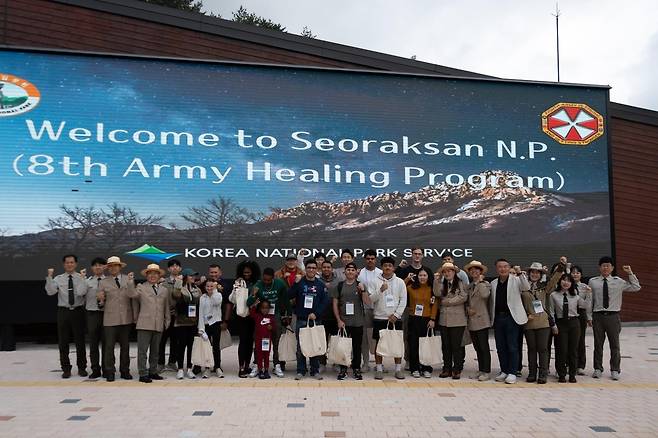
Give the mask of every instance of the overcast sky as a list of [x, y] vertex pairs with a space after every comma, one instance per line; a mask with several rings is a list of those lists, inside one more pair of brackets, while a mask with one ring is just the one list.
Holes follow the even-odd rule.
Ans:
[[[299, 33], [306, 24], [320, 39], [404, 57], [416, 55], [418, 60], [505, 78], [556, 81], [555, 38], [554, 2], [543, 0], [499, 0], [495, 2], [484, 0], [449, 1], [443, 0], [376, 0], [364, 1], [342, 0], [323, 1], [293, 0], [204, 0], [205, 9], [229, 17], [242, 4], [249, 10], [280, 23], [291, 33]], [[658, 110], [658, 0], [569, 0], [560, 2], [561, 80], [567, 82], [612, 85], [611, 101]]]

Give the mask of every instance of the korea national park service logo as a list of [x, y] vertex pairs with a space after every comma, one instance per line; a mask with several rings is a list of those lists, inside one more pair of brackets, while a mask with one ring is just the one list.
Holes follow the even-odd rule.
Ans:
[[562, 144], [587, 145], [604, 134], [604, 126], [603, 117], [597, 112], [585, 104], [573, 103], [558, 103], [542, 113], [542, 130], [553, 139]]
[[40, 93], [36, 86], [29, 82], [19, 77], [4, 73], [0, 73], [0, 117], [5, 117], [18, 115], [34, 109], [38, 104], [40, 100]]

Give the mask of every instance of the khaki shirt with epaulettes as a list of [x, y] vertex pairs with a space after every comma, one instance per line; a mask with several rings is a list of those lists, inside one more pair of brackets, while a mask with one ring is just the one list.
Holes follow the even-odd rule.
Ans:
[[[528, 317], [528, 321], [524, 326], [524, 330], [530, 330], [546, 328], [550, 328], [549, 317], [547, 310], [550, 294], [554, 291], [557, 284], [563, 273], [563, 269], [561, 265], [558, 266], [548, 282], [543, 282], [531, 283], [531, 290], [522, 292], [522, 301]], [[534, 311], [533, 300], [540, 300], [544, 311], [538, 314]]]

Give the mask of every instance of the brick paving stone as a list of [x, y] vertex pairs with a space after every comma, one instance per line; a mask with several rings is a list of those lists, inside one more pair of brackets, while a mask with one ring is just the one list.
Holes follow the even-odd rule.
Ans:
[[16, 417], [14, 416], [0, 416], [0, 421], [8, 421]]
[[321, 416], [326, 417], [337, 417], [339, 416], [339, 412], [335, 411], [323, 411], [322, 413], [321, 411]]
[[342, 431], [325, 431], [324, 433], [324, 437], [327, 438], [339, 438], [346, 437], [346, 432]]
[[616, 432], [615, 430], [607, 426], [590, 426], [590, 430], [591, 429], [595, 432]]
[[82, 409], [81, 408], [81, 412], [96, 412], [101, 410], [103, 408], [99, 407], [86, 407]]
[[67, 420], [72, 421], [84, 421], [91, 417], [87, 416], [72, 416], [67, 419]]

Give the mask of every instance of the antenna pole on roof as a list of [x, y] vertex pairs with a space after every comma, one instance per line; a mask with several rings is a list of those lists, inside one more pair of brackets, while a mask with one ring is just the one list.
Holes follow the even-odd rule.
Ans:
[[559, 19], [560, 15], [561, 15], [558, 7], [558, 3], [556, 1], [556, 5], [555, 14], [550, 14], [555, 17], [556, 27], [556, 42], [557, 64], [557, 82], [560, 82], [560, 57], [559, 34]]

